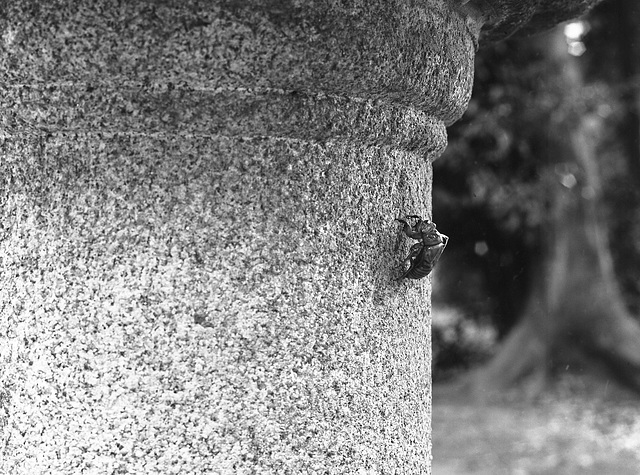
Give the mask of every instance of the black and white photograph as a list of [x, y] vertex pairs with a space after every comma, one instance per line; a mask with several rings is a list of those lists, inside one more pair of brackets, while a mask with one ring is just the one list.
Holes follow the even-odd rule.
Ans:
[[621, 0], [0, 0], [0, 475], [640, 475], [640, 1]]

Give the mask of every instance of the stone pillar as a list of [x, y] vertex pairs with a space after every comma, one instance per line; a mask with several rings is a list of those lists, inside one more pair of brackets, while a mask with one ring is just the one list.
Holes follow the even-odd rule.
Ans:
[[446, 146], [445, 125], [460, 117], [470, 97], [477, 25], [440, 1], [270, 2], [90, 2], [14, 0], [2, 13], [0, 176], [0, 471], [4, 473], [409, 474], [430, 473], [430, 281], [394, 281], [409, 244], [393, 219], [404, 214], [430, 215], [431, 163]]

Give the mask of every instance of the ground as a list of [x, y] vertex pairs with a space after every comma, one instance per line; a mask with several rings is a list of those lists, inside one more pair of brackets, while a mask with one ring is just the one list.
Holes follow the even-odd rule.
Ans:
[[481, 405], [465, 401], [464, 397], [444, 399], [436, 387], [433, 407], [434, 475], [636, 475], [640, 474], [640, 397], [605, 381], [600, 384], [586, 383], [579, 379], [565, 378], [544, 395], [528, 403], [513, 399]]

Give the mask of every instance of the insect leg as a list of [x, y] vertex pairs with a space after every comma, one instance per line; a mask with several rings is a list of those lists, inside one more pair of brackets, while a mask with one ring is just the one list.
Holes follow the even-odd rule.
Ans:
[[406, 258], [403, 260], [403, 264], [408, 263], [410, 264], [407, 270], [399, 277], [395, 280], [399, 280], [405, 277], [413, 267], [413, 263], [412, 260], [416, 258], [421, 251], [423, 247], [424, 247], [422, 243], [415, 243], [410, 249], [410, 251]]

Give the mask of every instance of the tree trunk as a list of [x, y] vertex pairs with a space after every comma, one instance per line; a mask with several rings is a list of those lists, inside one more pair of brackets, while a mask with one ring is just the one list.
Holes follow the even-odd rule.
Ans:
[[[518, 384], [523, 384], [529, 396], [542, 391], [549, 369], [565, 369], [579, 359], [595, 356], [608, 364], [609, 369], [627, 383], [640, 389], [640, 324], [629, 314], [617, 284], [604, 220], [601, 215], [601, 187], [597, 151], [602, 125], [597, 114], [583, 113], [555, 125], [548, 129], [549, 157], [555, 157], [548, 172], [550, 211], [549, 221], [542, 233], [545, 253], [540, 272], [521, 320], [506, 338], [496, 356], [485, 366], [473, 373], [469, 380], [479, 398], [490, 397]], [[576, 62], [568, 56], [562, 32], [558, 29], [541, 43], [541, 49], [549, 55], [549, 81], [563, 81], [567, 97], [582, 85], [581, 72]]]

